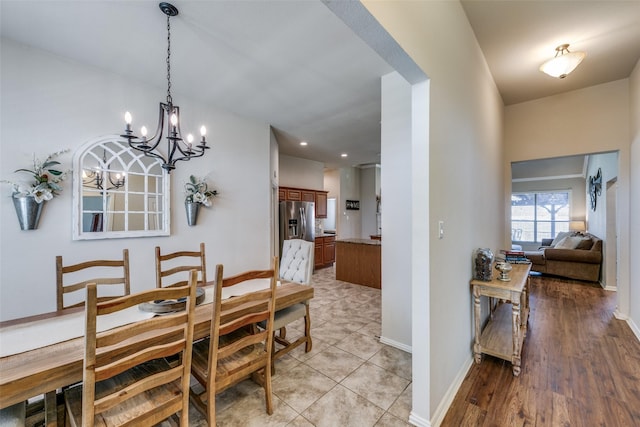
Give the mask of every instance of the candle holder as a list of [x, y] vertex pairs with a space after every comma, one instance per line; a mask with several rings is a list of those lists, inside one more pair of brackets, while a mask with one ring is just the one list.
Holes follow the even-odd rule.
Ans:
[[500, 273], [498, 280], [505, 281], [510, 281], [509, 273], [512, 269], [512, 265], [510, 263], [506, 262], [497, 262], [495, 266], [495, 267]]

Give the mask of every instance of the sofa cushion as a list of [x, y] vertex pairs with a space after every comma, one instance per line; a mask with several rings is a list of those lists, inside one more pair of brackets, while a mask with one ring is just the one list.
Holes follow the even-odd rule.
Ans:
[[551, 247], [555, 247], [561, 240], [568, 236], [570, 236], [574, 233], [570, 231], [565, 231], [567, 232], [559, 232], [553, 240], [550, 245]]
[[525, 256], [533, 263], [531, 264], [539, 265], [543, 265], [545, 264], [545, 260], [544, 251], [527, 251], [526, 253], [525, 251]]
[[544, 250], [544, 254], [547, 264], [550, 260], [559, 261], [566, 261], [578, 263], [594, 263], [598, 264], [601, 262], [602, 256], [601, 252], [592, 250], [586, 251], [587, 250], [566, 249], [550, 248]]
[[575, 249], [584, 250], [589, 250], [591, 249], [593, 245], [593, 241], [591, 238], [587, 237], [582, 237], [581, 241], [580, 242], [576, 247]]
[[557, 249], [576, 249], [579, 244], [580, 244], [582, 240], [582, 236], [566, 236], [557, 243], [554, 247]]

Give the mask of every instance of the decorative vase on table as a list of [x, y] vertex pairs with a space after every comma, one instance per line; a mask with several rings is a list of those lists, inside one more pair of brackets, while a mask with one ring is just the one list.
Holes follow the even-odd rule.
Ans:
[[14, 205], [18, 218], [20, 224], [21, 230], [33, 230], [38, 228], [41, 213], [46, 202], [45, 200], [38, 203], [33, 196], [23, 196], [21, 197], [12, 197]]
[[492, 251], [488, 248], [479, 248], [474, 251], [474, 278], [477, 280], [488, 281], [492, 281], [492, 265], [494, 258]]
[[188, 225], [191, 226], [195, 226], [197, 222], [198, 214], [201, 203], [195, 202], [185, 202], [185, 205]]

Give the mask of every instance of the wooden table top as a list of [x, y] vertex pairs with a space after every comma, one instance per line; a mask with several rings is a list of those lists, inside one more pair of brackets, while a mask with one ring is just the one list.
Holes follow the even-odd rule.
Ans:
[[[64, 386], [82, 381], [84, 345], [84, 337], [79, 337], [74, 339], [14, 355], [0, 358], [0, 409], [24, 400]], [[315, 292], [311, 286], [283, 282], [276, 290], [276, 309], [278, 310], [313, 298]], [[194, 340], [209, 336], [212, 310], [210, 304], [202, 304], [196, 307], [194, 334]], [[63, 316], [73, 313], [84, 308], [76, 308], [0, 323], [0, 328], [18, 324], [27, 324], [34, 321]], [[237, 311], [222, 314], [222, 321], [224, 322], [241, 314], [241, 308]]]
[[508, 273], [512, 280], [508, 281], [504, 281], [497, 279], [500, 273], [493, 267], [493, 275], [491, 281], [484, 281], [476, 279], [471, 279], [470, 284], [476, 286], [488, 286], [488, 287], [510, 291], [522, 292], [529, 274], [531, 267], [531, 263], [525, 264], [512, 264], [512, 270]]

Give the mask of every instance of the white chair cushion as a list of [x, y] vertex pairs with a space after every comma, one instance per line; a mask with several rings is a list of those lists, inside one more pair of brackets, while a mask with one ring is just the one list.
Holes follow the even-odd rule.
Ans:
[[[306, 314], [306, 304], [303, 302], [294, 305], [283, 309], [278, 311], [274, 314], [274, 331], [275, 331], [299, 319], [304, 317]], [[261, 328], [266, 329], [266, 323], [267, 322], [263, 321], [258, 324]]]
[[284, 280], [305, 284], [309, 284], [311, 280], [311, 276], [313, 271], [313, 257], [314, 243], [299, 239], [293, 239], [283, 241], [282, 257], [280, 265], [280, 278]]

